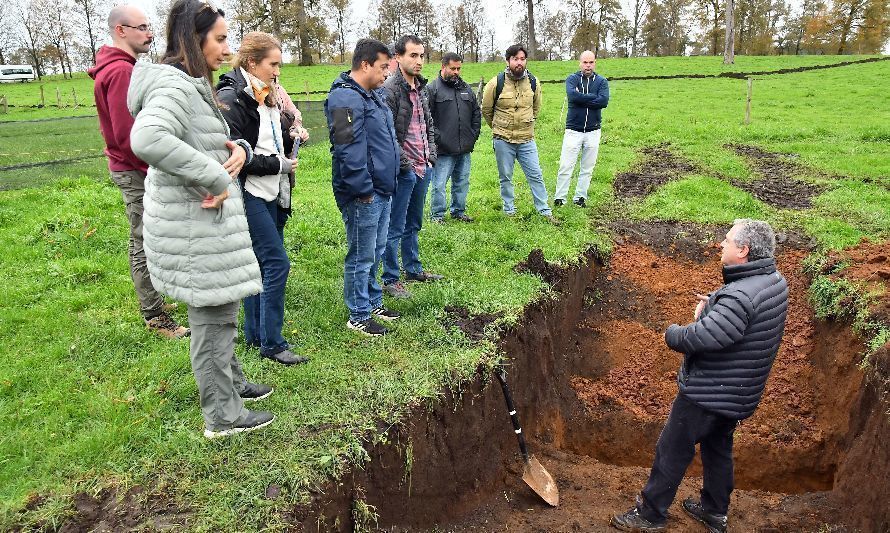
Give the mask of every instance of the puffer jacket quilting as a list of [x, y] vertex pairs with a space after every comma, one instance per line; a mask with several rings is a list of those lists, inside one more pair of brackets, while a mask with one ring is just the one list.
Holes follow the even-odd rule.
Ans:
[[[414, 109], [409, 96], [410, 89], [399, 67], [384, 83], [383, 88], [386, 95], [386, 101], [393, 114], [394, 125], [399, 147], [403, 146], [407, 136], [408, 127], [414, 113]], [[426, 125], [427, 139], [429, 151], [429, 163], [434, 165], [437, 159], [436, 132], [429, 104], [429, 95], [426, 89], [427, 81], [423, 76], [417, 75], [415, 81], [417, 90], [419, 94], [424, 120]], [[400, 153], [400, 170], [405, 171], [413, 166], [403, 149]]]
[[686, 354], [678, 375], [679, 390], [686, 398], [705, 409], [729, 418], [740, 420], [752, 415], [760, 401], [783, 335], [788, 305], [788, 286], [786, 280], [776, 269], [775, 259], [769, 258], [723, 268], [725, 285], [711, 295], [699, 319], [686, 326], [671, 325], [664, 337], [669, 348]]
[[[143, 236], [149, 272], [155, 289], [194, 307], [214, 306], [237, 301], [261, 291], [262, 285], [258, 263], [253, 252], [240, 189], [221, 165], [230, 157], [225, 144], [230, 131], [215, 103], [210, 85], [204, 78], [192, 78], [174, 66], [140, 63], [135, 66], [128, 94], [128, 107], [136, 118], [131, 134], [131, 145], [135, 154], [149, 165], [144, 199]], [[200, 203], [208, 193], [216, 195], [228, 190], [229, 196], [220, 209], [203, 209]]]

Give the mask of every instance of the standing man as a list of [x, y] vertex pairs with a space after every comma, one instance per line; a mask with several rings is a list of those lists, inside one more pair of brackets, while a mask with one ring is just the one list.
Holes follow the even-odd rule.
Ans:
[[399, 68], [384, 83], [387, 102], [392, 112], [396, 134], [401, 151], [400, 166], [395, 195], [392, 204], [387, 242], [383, 260], [384, 268], [383, 274], [384, 292], [395, 298], [409, 298], [410, 294], [400, 281], [399, 249], [401, 252], [406, 281], [439, 281], [443, 276], [424, 271], [419, 258], [419, 243], [418, 234], [422, 226], [423, 212], [432, 171], [437, 158], [434, 127], [426, 90], [426, 79], [420, 75], [423, 65], [425, 52], [423, 41], [415, 35], [404, 35], [396, 42], [394, 49]]
[[655, 458], [649, 479], [632, 509], [621, 515], [613, 516], [611, 522], [614, 527], [626, 531], [665, 531], [667, 513], [686, 470], [695, 455], [695, 445], [700, 443], [703, 468], [703, 485], [699, 500], [688, 498], [682, 504], [684, 511], [707, 527], [711, 533], [724, 533], [727, 528], [727, 515], [733, 484], [733, 433], [738, 422], [752, 415], [760, 400], [782, 338], [788, 303], [788, 285], [777, 269], [774, 256], [775, 238], [772, 228], [765, 222], [742, 219], [736, 221], [721, 244], [724, 286], [707, 296], [698, 295], [699, 302], [694, 312], [695, 321], [686, 326], [670, 325], [665, 334], [665, 342], [672, 349], [685, 355], [677, 377], [679, 389], [665, 426], [657, 442]]
[[601, 131], [601, 110], [608, 106], [609, 90], [607, 79], [595, 73], [596, 57], [592, 51], [587, 50], [582, 53], [579, 60], [580, 70], [568, 77], [565, 83], [568, 103], [568, 110], [554, 201], [556, 208], [564, 205], [579, 152], [581, 153], [581, 166], [573, 200], [574, 204], [580, 207], [586, 207], [587, 194], [593, 170], [597, 160]]
[[97, 54], [96, 65], [87, 72], [95, 80], [94, 91], [101, 132], [106, 143], [106, 150], [112, 179], [121, 191], [130, 227], [128, 251], [131, 275], [143, 317], [149, 330], [168, 338], [181, 338], [189, 335], [189, 330], [176, 323], [168, 314], [176, 304], [165, 304], [163, 298], [154, 287], [149, 276], [143, 244], [143, 197], [145, 193], [145, 180], [148, 166], [134, 155], [130, 146], [130, 134], [134, 121], [127, 107], [127, 95], [134, 64], [138, 55], [149, 51], [153, 36], [147, 17], [139, 8], [131, 5], [113, 7], [107, 19], [113, 45], [101, 47]]
[[527, 52], [521, 44], [515, 44], [506, 49], [505, 57], [507, 65], [506, 69], [488, 82], [483, 90], [482, 114], [488, 125], [492, 128], [493, 142], [500, 180], [500, 190], [504, 213], [509, 216], [515, 215], [513, 177], [514, 163], [518, 160], [531, 190], [536, 210], [554, 224], [558, 224], [548, 204], [548, 194], [544, 183], [534, 136], [534, 124], [541, 106], [541, 87], [537, 80], [526, 68]]
[[344, 296], [349, 315], [347, 327], [370, 336], [383, 336], [388, 329], [371, 317], [387, 321], [399, 319], [399, 314], [382, 306], [382, 291], [376, 278], [387, 237], [392, 195], [395, 190], [400, 156], [391, 114], [379, 89], [388, 75], [389, 50], [381, 41], [360, 38], [355, 48], [350, 72], [345, 72], [333, 83], [325, 104], [325, 113], [329, 129], [332, 155], [332, 184], [335, 198], [346, 228], [347, 250], [344, 265]]
[[438, 157], [432, 183], [431, 220], [435, 222], [443, 222], [445, 213], [447, 180], [451, 179], [451, 199], [450, 214], [453, 219], [465, 222], [473, 222], [472, 218], [466, 215], [466, 199], [469, 188], [471, 153], [479, 136], [481, 127], [481, 111], [473, 91], [460, 76], [463, 58], [455, 53], [445, 53], [442, 58], [442, 67], [439, 76], [428, 85], [428, 94], [432, 117], [435, 125], [436, 148]]

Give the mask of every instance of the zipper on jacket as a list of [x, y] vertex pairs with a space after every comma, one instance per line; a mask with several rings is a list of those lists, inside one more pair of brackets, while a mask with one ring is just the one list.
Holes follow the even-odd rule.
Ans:
[[[582, 130], [582, 132], [586, 132], [587, 123], [589, 111], [589, 108], [585, 106], [585, 119], [584, 124]], [[589, 94], [589, 78], [588, 80], [584, 80], [587, 82], [585, 88], [585, 94]]]

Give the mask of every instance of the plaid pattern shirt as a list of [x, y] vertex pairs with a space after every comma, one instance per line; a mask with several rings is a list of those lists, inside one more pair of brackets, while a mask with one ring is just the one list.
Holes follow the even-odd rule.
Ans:
[[414, 170], [417, 176], [421, 178], [424, 177], [429, 161], [430, 152], [429, 148], [426, 122], [423, 115], [423, 109], [420, 94], [416, 87], [409, 89], [409, 96], [413, 109], [413, 114], [409, 123], [404, 142], [402, 146], [406, 156], [413, 164]]

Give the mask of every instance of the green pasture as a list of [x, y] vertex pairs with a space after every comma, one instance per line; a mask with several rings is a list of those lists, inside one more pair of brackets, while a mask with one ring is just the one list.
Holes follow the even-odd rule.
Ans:
[[[502, 312], [504, 324], [514, 322], [528, 303], [551, 293], [539, 278], [513, 270], [536, 247], [550, 260], [569, 265], [591, 242], [607, 249], [611, 241], [603, 226], [616, 217], [727, 223], [738, 217], [766, 218], [780, 229], [805, 231], [826, 248], [848, 246], [865, 236], [885, 240], [890, 232], [890, 98], [886, 90], [890, 61], [755, 79], [751, 124], [743, 125], [746, 82], [732, 79], [691, 79], [613, 82], [587, 211], [567, 206], [554, 211], [565, 223], [555, 228], [537, 216], [520, 170], [515, 171], [518, 215], [510, 220], [502, 215], [490, 131], [486, 126], [474, 152], [468, 212], [477, 223], [427, 224], [420, 237], [424, 267], [447, 276], [443, 282], [411, 287], [414, 299], [391, 303], [405, 317], [385, 339], [368, 340], [346, 329], [342, 292], [343, 227], [330, 189], [330, 162], [325, 129], [312, 130], [314, 142], [301, 150], [294, 214], [285, 231], [292, 267], [287, 293], [286, 335], [313, 361], [297, 368], [282, 368], [238, 347], [248, 378], [276, 386], [276, 392], [261, 405], [279, 416], [265, 431], [218, 442], [204, 441], [195, 385], [189, 365], [187, 342], [162, 341], [146, 331], [139, 316], [126, 258], [127, 225], [119, 192], [108, 180], [104, 160], [1, 172], [0, 191], [0, 427], [0, 530], [19, 524], [60, 524], [71, 511], [71, 494], [111, 486], [149, 485], [170, 494], [194, 511], [190, 526], [207, 530], [241, 530], [282, 526], [282, 511], [307, 498], [307, 490], [366, 458], [362, 445], [381, 438], [410, 409], [437, 401], [445, 390], [470, 380], [478, 365], [500, 357], [491, 341], [474, 342], [444, 324], [446, 306], [464, 306], [472, 312]], [[768, 150], [799, 154], [796, 160], [814, 169], [802, 178], [826, 186], [809, 210], [778, 209], [760, 202], [728, 181], [757, 179], [745, 160], [723, 146], [728, 143], [752, 144]], [[0, 167], [49, 160], [21, 154], [102, 150], [95, 118], [0, 125]], [[636, 165], [641, 148], [664, 143], [702, 169], [632, 203], [614, 198], [611, 185], [615, 175]], [[536, 128], [541, 162], [552, 199], [562, 137], [564, 91], [560, 85], [545, 84], [543, 109]], [[722, 72], [718, 58], [603, 59], [598, 70], [608, 76]], [[738, 57], [736, 71], [773, 70], [858, 57]], [[311, 90], [325, 90], [341, 67], [287, 68], [283, 82], [300, 90], [307, 79]], [[540, 79], [561, 79], [575, 67], [571, 62], [533, 64]], [[497, 72], [499, 65], [465, 65], [468, 81]], [[285, 489], [281, 498], [265, 500], [265, 488], [272, 483]], [[64, 82], [91, 94], [88, 78]], [[46, 110], [34, 110], [18, 118], [42, 118]], [[24, 508], [37, 495], [43, 504]]]

